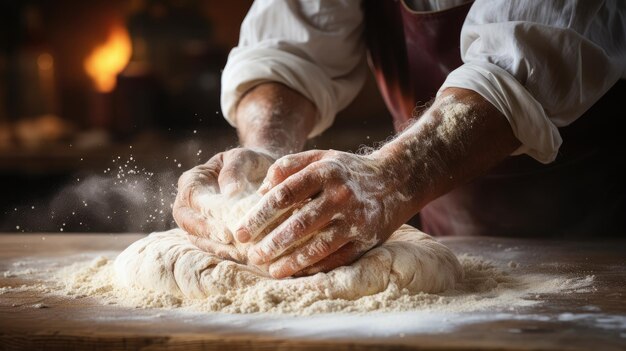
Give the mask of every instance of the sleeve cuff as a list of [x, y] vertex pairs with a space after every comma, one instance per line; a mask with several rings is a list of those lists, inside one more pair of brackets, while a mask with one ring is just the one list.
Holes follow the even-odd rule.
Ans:
[[[259, 84], [266, 82], [276, 82], [281, 83], [297, 91], [314, 103], [319, 111], [315, 126], [308, 136], [310, 138], [315, 137], [331, 126], [337, 113], [331, 92], [333, 91], [333, 82], [320, 68], [310, 62], [288, 52], [269, 48], [257, 48], [250, 50], [235, 47], [230, 53], [227, 65], [224, 69], [221, 80], [222, 87], [221, 96], [221, 105], [223, 115], [232, 126], [236, 127], [233, 117], [235, 108], [240, 98], [250, 89]], [[310, 77], [308, 81], [304, 82], [302, 77]]]
[[449, 74], [446, 80], [439, 90], [438, 94], [445, 89], [451, 87], [462, 88], [475, 91], [492, 104], [506, 117], [511, 126], [513, 133], [523, 145], [512, 154], [516, 155], [525, 153], [542, 163], [550, 163], [556, 158], [562, 139], [557, 128], [548, 118], [541, 104], [512, 76], [505, 70], [494, 64], [480, 62], [482, 63], [466, 63]]

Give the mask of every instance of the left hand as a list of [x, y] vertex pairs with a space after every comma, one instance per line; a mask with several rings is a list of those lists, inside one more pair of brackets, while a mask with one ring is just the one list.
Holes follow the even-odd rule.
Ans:
[[[336, 151], [313, 150], [283, 157], [271, 166], [259, 192], [264, 195], [260, 201], [243, 219], [235, 234], [236, 239], [242, 242], [251, 242], [279, 218], [284, 220], [251, 248], [248, 253], [249, 262], [256, 264], [271, 263], [269, 273], [276, 278], [316, 273], [351, 263], [368, 250], [386, 240], [408, 217], [402, 203], [409, 200], [399, 189], [398, 179], [393, 170], [383, 165], [383, 159], [372, 155], [364, 156]], [[287, 217], [283, 216], [298, 206], [302, 206]]]
[[250, 187], [256, 187], [262, 179], [270, 165], [275, 161], [276, 157], [265, 150], [244, 148], [236, 148], [217, 154], [204, 164], [196, 166], [182, 174], [178, 183], [178, 192], [173, 207], [173, 216], [178, 226], [186, 232], [190, 241], [199, 248], [223, 258], [245, 263], [245, 256], [240, 253], [233, 244], [233, 237], [227, 225], [219, 215], [215, 217], [215, 213], [221, 213], [222, 201], [206, 201], [212, 198], [222, 199], [222, 196], [232, 196]]

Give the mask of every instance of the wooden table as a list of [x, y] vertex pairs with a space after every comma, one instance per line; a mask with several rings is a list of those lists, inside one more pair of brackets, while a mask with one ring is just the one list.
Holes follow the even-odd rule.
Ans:
[[[60, 296], [7, 289], [0, 293], [0, 349], [178, 349], [185, 350], [200, 349], [217, 350], [290, 349], [311, 350], [325, 348], [336, 350], [370, 350], [405, 349], [434, 350], [450, 349], [523, 350], [626, 350], [626, 241], [582, 242], [537, 241], [488, 238], [451, 238], [443, 240], [456, 252], [471, 252], [497, 262], [509, 262], [512, 253], [525, 270], [549, 273], [595, 275], [594, 290], [572, 295], [542, 296], [543, 303], [519, 310], [484, 311], [441, 315], [416, 311], [401, 313], [383, 313], [362, 315], [318, 316], [303, 317], [262, 315], [234, 315], [182, 312], [175, 310], [135, 309], [103, 305], [97, 300], [88, 298], [71, 300]], [[1, 275], [19, 260], [35, 260], [39, 259], [65, 261], [77, 255], [113, 255], [142, 236], [138, 235], [56, 234], [0, 234], [0, 288], [28, 283], [15, 277]]]

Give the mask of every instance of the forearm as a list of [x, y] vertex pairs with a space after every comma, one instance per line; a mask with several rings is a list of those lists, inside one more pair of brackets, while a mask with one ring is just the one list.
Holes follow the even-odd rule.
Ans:
[[257, 86], [244, 95], [237, 106], [235, 118], [240, 141], [243, 147], [262, 149], [277, 157], [303, 150], [307, 137], [315, 123], [317, 116], [317, 110], [314, 104], [299, 93], [280, 83], [265, 83]]
[[402, 216], [407, 218], [418, 211], [429, 202], [451, 190], [456, 186], [462, 184], [483, 173], [511, 154], [520, 144], [513, 134], [510, 125], [503, 115], [492, 105], [475, 92], [465, 89], [449, 88], [444, 91], [430, 108], [410, 127], [395, 139], [373, 154], [374, 157], [380, 157], [396, 179], [399, 191], [410, 200]]

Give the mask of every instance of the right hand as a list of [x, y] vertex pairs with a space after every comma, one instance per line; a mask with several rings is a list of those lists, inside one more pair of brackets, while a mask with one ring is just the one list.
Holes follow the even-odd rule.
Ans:
[[232, 233], [220, 219], [210, 217], [211, 209], [203, 208], [202, 197], [221, 194], [232, 196], [245, 190], [249, 186], [260, 183], [264, 179], [268, 168], [275, 162], [275, 157], [264, 151], [241, 148], [235, 148], [215, 155], [210, 160], [183, 173], [178, 182], [178, 193], [173, 206], [173, 216], [178, 226], [188, 233], [190, 241], [200, 248], [223, 258], [239, 261], [245, 260], [232, 244], [234, 239]]

